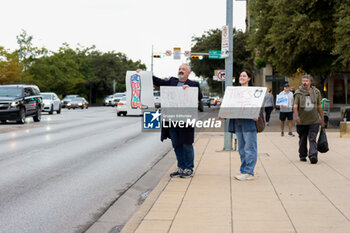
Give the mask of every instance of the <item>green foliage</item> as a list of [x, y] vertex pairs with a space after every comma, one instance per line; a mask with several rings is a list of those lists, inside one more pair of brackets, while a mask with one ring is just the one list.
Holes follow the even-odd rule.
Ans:
[[[277, 1], [273, 0], [256, 0], [251, 2], [250, 13], [255, 20], [250, 34], [249, 43], [249, 47], [256, 52], [256, 57], [264, 59], [271, 64], [277, 72], [283, 75], [291, 75], [300, 67], [307, 72], [323, 78], [326, 77], [335, 69], [334, 62], [337, 58], [335, 54], [339, 53], [340, 49], [345, 47], [349, 48], [349, 43], [344, 42], [342, 46], [336, 46], [337, 42], [333, 32], [334, 30], [339, 32], [338, 37], [338, 42], [343, 35], [344, 30], [339, 28], [340, 25], [347, 26], [343, 21], [338, 20], [338, 29], [334, 19], [340, 0], [335, 1], [323, 0], [305, 0], [293, 1], [281, 0]], [[349, 16], [349, 3], [343, 9], [342, 16]], [[332, 53], [335, 48], [340, 47]], [[349, 19], [346, 23], [349, 24]], [[348, 32], [350, 27], [347, 27]]]
[[[201, 76], [205, 78], [210, 88], [210, 91], [213, 92], [221, 93], [222, 87], [222, 83], [217, 81], [213, 81], [214, 70], [219, 69], [225, 69], [225, 59], [209, 59], [208, 56], [204, 56], [203, 60], [191, 60], [190, 64], [193, 71], [197, 76]], [[233, 48], [234, 52], [233, 73], [234, 77], [238, 77], [241, 70], [245, 68], [252, 69], [254, 68], [252, 57], [250, 52], [247, 48], [247, 37], [249, 36], [241, 31], [236, 31], [234, 28], [233, 33]], [[213, 29], [207, 32], [206, 32], [200, 37], [193, 37], [192, 40], [195, 44], [191, 49], [192, 53], [199, 52], [204, 52], [208, 53], [210, 49], [211, 50], [221, 50], [221, 29]]]
[[257, 69], [260, 69], [266, 67], [266, 63], [265, 59], [257, 58], [254, 62]]
[[14, 83], [18, 83], [21, 81], [20, 78], [20, 66], [18, 57], [16, 53], [10, 53], [9, 51], [2, 47], [0, 47], [0, 84]]
[[101, 99], [107, 95], [113, 93], [113, 80], [117, 81], [116, 91], [125, 91], [125, 75], [127, 70], [146, 69], [146, 66], [139, 61], [134, 62], [122, 53], [111, 52], [103, 53], [95, 49], [94, 46], [86, 48], [81, 47], [73, 49], [68, 44], [64, 44], [59, 48], [57, 52], [50, 52], [43, 48], [39, 49], [32, 44], [33, 37], [24, 31], [16, 38], [20, 48], [12, 53], [0, 47], [0, 84], [15, 83], [30, 83], [38, 85], [42, 92], [55, 92], [59, 95], [64, 96], [68, 94], [78, 94], [92, 100], [92, 104]]
[[334, 48], [333, 53], [338, 56], [337, 62], [340, 62], [343, 67], [349, 69], [350, 67], [350, 0], [343, 0], [345, 1], [341, 1], [341, 2], [337, 8], [337, 12], [335, 16], [336, 20], [336, 26], [334, 30], [335, 37], [336, 43]]

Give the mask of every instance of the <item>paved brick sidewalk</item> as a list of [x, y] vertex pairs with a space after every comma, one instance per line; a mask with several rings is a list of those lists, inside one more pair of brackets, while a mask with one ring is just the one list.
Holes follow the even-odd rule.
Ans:
[[153, 233], [174, 232], [178, 233], [193, 232], [203, 233], [250, 232], [350, 232], [350, 139], [339, 137], [339, 132], [327, 132], [330, 149], [328, 153], [319, 155], [319, 161], [317, 165], [298, 161], [298, 137], [281, 137], [278, 128], [278, 123], [275, 130], [271, 129], [258, 135], [258, 150], [259, 156], [256, 168], [256, 179], [252, 181], [238, 181], [232, 178], [239, 172], [240, 160], [237, 152], [217, 152], [223, 148], [223, 134], [217, 133], [200, 133], [195, 144], [196, 165], [195, 176], [189, 179], [174, 178], [170, 179], [167, 174], [133, 217], [124, 228], [122, 232]]

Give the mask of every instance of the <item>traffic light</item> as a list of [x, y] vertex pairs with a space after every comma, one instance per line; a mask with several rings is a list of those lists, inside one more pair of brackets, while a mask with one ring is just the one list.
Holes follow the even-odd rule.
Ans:
[[154, 58], [161, 58], [162, 56], [158, 54], [153, 55]]
[[203, 60], [203, 56], [199, 55], [192, 55], [191, 58], [193, 60]]

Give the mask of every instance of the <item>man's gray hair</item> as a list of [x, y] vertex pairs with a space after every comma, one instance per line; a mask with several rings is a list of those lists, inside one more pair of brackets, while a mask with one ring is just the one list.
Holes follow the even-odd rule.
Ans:
[[313, 77], [309, 74], [306, 74], [302, 76], [302, 79], [307, 78], [305, 79], [309, 79], [312, 84], [314, 81]]
[[187, 67], [189, 71], [190, 72], [191, 72], [191, 68], [189, 64], [185, 63], [184, 63], [180, 66], [184, 65], [187, 66]]

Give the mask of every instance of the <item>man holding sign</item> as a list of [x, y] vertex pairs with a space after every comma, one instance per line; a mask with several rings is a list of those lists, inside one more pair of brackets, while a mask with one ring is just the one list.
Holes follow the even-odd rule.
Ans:
[[[194, 160], [194, 151], [193, 147], [194, 137], [194, 127], [184, 127], [174, 126], [170, 124], [170, 127], [162, 127], [161, 134], [161, 141], [170, 138], [177, 158], [177, 168], [174, 172], [169, 175], [172, 177], [176, 177], [187, 178], [193, 176]], [[198, 87], [198, 101], [200, 101], [202, 97], [202, 94], [200, 90], [200, 86], [198, 82], [192, 81], [188, 79], [190, 73], [191, 73], [190, 67], [188, 64], [184, 64], [179, 67], [178, 74], [178, 78], [172, 77], [168, 80], [164, 80], [153, 76], [153, 84], [158, 87], [162, 86], [166, 86], [181, 87], [185, 90], [186, 88], [193, 87]], [[142, 70], [137, 70], [138, 73]]]

